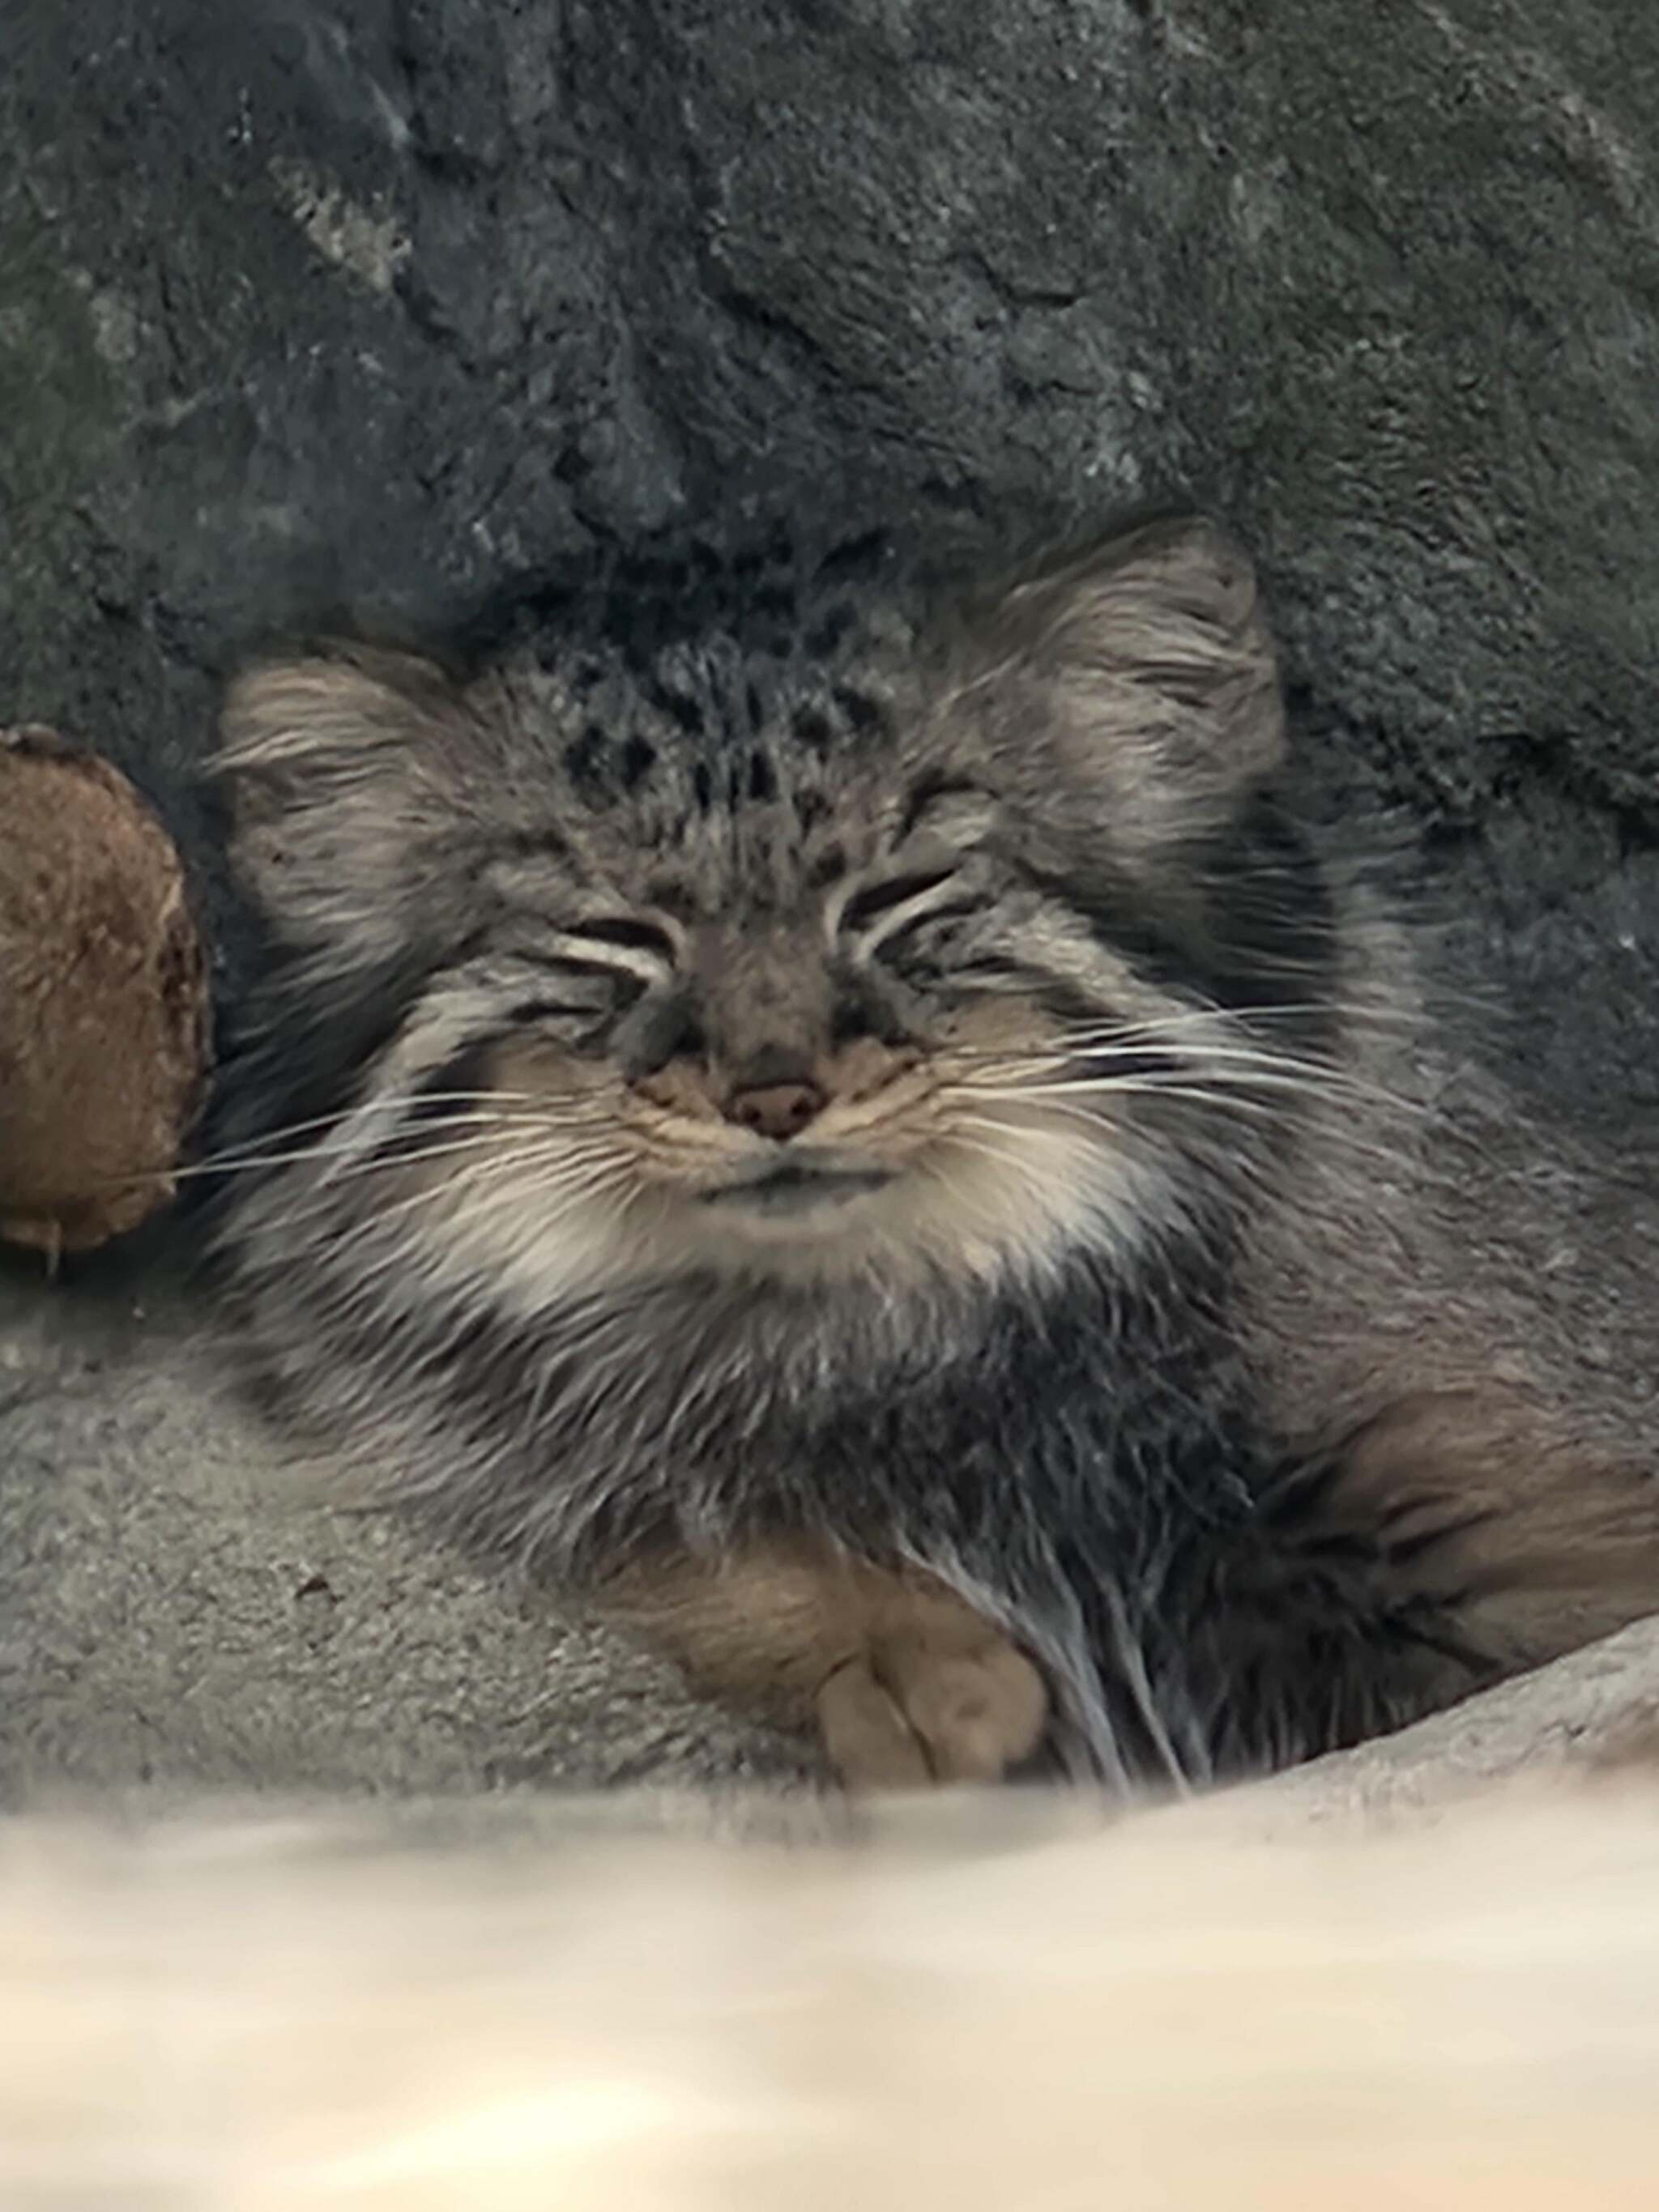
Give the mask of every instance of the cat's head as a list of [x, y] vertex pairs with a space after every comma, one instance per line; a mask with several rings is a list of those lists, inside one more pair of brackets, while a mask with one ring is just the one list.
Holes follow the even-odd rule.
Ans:
[[1247, 560], [1205, 524], [1158, 523], [915, 628], [850, 608], [801, 606], [793, 652], [757, 655], [726, 634], [681, 641], [641, 665], [600, 642], [457, 684], [425, 660], [357, 647], [253, 668], [234, 684], [225, 718], [235, 866], [278, 951], [256, 1042], [268, 1151], [290, 1150], [284, 1212], [379, 1246], [395, 1237], [422, 1268], [548, 1304], [619, 1283], [718, 1276], [896, 1289], [1048, 1268], [1079, 1243], [1127, 1254], [1228, 1180], [1247, 1186], [1318, 1047], [1334, 951], [1324, 886], [1265, 793], [1285, 744], [1275, 662]]

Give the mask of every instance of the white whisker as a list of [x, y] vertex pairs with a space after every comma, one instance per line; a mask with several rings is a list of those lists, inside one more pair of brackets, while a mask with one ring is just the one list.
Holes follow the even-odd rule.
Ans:
[[[1097, 1086], [1100, 1092], [1124, 1099], [1153, 1098], [1212, 1106], [1229, 1116], [1253, 1117], [1259, 1127], [1272, 1128], [1280, 1124], [1283, 1110], [1268, 1100], [1231, 1095], [1221, 1096], [1197, 1085], [1165, 1083], [1154, 1085], [1142, 1079]], [[1110, 1121], [1084, 1105], [1039, 1088], [988, 1091], [972, 1085], [963, 1094], [977, 1101], [987, 1098], [1042, 1106], [1045, 1111], [1068, 1116], [1099, 1138], [1108, 1132]], [[1321, 1139], [1354, 1157], [1364, 1158], [1398, 1170], [1409, 1165], [1415, 1156], [1407, 1148], [1385, 1146], [1339, 1122], [1322, 1129]], [[1217, 1166], [1227, 1174], [1250, 1171], [1253, 1163], [1236, 1151], [1218, 1152], [1211, 1147]], [[1183, 1132], [1183, 1145], [1191, 1146], [1193, 1136]]]
[[[178, 1172], [185, 1178], [193, 1178], [257, 1172], [270, 1169], [340, 1159], [362, 1161], [363, 1146], [321, 1144], [292, 1150], [253, 1154], [240, 1158], [225, 1157], [195, 1164]], [[506, 1126], [504, 1117], [484, 1121], [477, 1117], [455, 1117], [422, 1124], [436, 1136], [447, 1136], [457, 1129], [472, 1127], [473, 1135], [455, 1144], [393, 1155], [376, 1152], [364, 1165], [386, 1165], [389, 1158], [404, 1161], [432, 1155], [433, 1151], [463, 1148], [465, 1143], [479, 1141]]]
[[[1034, 1075], [1010, 1086], [1032, 1097], [1108, 1091], [1125, 1084], [1154, 1085], [1167, 1075], [1182, 1083], [1206, 1082], [1243, 1089], [1277, 1090], [1313, 1097], [1328, 1097], [1391, 1106], [1413, 1104], [1338, 1070], [1267, 1056], [1222, 1050], [1213, 1053], [1206, 1051], [1173, 1068], [1167, 1066], [1168, 1054], [1154, 1051], [1116, 1053], [1119, 1059], [1154, 1063], [1124, 1075]], [[1005, 1095], [1004, 1088], [969, 1075], [961, 1086], [985, 1095]]]

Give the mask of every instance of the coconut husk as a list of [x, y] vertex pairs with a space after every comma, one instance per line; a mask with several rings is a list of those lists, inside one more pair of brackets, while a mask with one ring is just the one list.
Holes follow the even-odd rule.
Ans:
[[181, 859], [167, 830], [125, 778], [108, 763], [38, 726], [0, 732], [0, 1237], [46, 1253], [90, 1249], [136, 1227], [171, 1197], [183, 1145], [201, 1103], [210, 1058], [207, 969]]

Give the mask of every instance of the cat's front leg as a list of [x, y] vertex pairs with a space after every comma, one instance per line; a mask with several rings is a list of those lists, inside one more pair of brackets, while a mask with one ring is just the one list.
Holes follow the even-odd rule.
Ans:
[[714, 1560], [664, 1555], [611, 1580], [599, 1609], [637, 1630], [674, 1658], [698, 1691], [816, 1735], [829, 1762], [848, 1789], [868, 1790], [997, 1781], [1034, 1754], [1049, 1723], [1049, 1692], [1036, 1666], [1003, 1632], [940, 1583], [917, 1572], [900, 1572], [804, 1544], [753, 1547]]

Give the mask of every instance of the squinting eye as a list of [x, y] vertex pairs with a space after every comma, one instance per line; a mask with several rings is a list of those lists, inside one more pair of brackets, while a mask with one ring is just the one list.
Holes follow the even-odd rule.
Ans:
[[910, 899], [939, 888], [950, 881], [956, 872], [953, 867], [943, 867], [889, 878], [851, 895], [841, 911], [841, 927], [854, 932], [863, 930]]
[[657, 924], [635, 917], [599, 918], [570, 927], [568, 935], [587, 939], [596, 943], [652, 954], [672, 964], [677, 951], [667, 933]]

